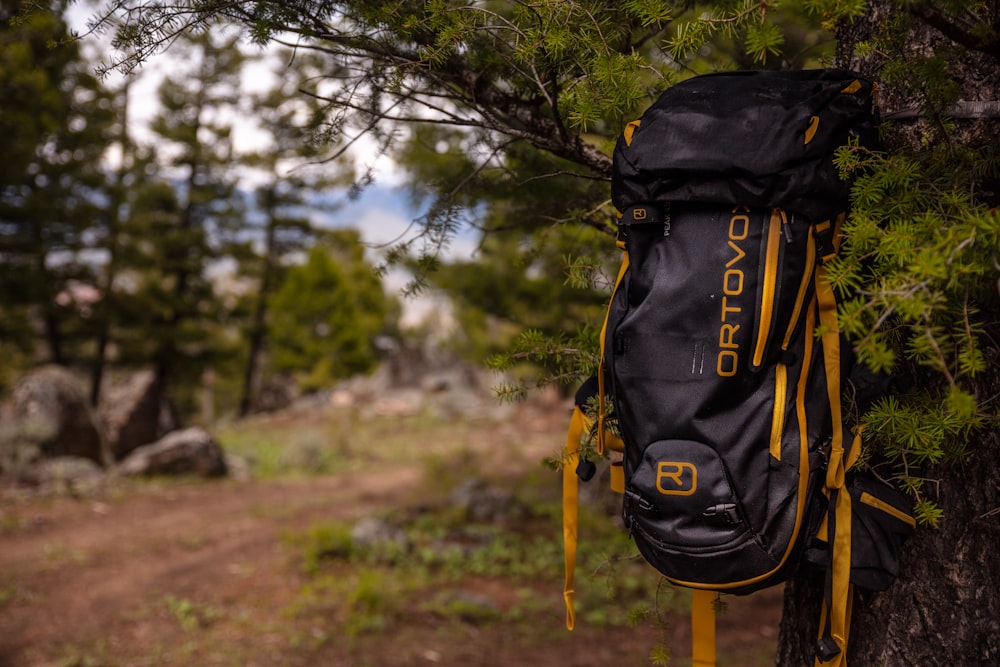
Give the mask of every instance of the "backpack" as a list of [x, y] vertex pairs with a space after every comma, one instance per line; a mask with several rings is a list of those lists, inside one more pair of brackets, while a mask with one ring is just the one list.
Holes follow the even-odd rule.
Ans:
[[[851, 381], [852, 355], [837, 326], [835, 295], [823, 265], [837, 255], [851, 187], [834, 166], [834, 150], [849, 144], [877, 147], [875, 85], [853, 71], [824, 70], [732, 72], [697, 76], [669, 88], [639, 119], [626, 126], [613, 155], [612, 201], [619, 213], [617, 245], [625, 251], [601, 334], [601, 371], [578, 392], [567, 436], [563, 483], [567, 626], [574, 626], [573, 581], [577, 544], [577, 485], [594, 474], [588, 451], [612, 458], [611, 485], [623, 495], [622, 518], [641, 555], [672, 584], [692, 588], [693, 665], [714, 665], [714, 600], [720, 593], [745, 594], [785, 581], [804, 563], [826, 569], [826, 591], [817, 646], [816, 665], [845, 665], [852, 586], [885, 589], [898, 573], [898, 549], [915, 525], [910, 498], [869, 474], [853, 470], [861, 449], [861, 428], [852, 429], [848, 413], [859, 410]], [[842, 398], [851, 389], [854, 403]]]

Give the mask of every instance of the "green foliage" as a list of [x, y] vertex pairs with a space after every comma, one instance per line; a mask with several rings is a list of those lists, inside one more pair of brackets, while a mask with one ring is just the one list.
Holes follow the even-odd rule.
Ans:
[[[513, 342], [510, 351], [498, 354], [488, 361], [489, 367], [503, 371], [515, 370], [520, 364], [531, 364], [531, 368], [540, 370], [530, 374], [538, 387], [553, 383], [569, 387], [577, 385], [594, 373], [600, 364], [599, 345], [599, 331], [583, 326], [572, 337], [548, 336], [536, 330], [525, 331]], [[528, 391], [528, 382], [522, 378], [512, 383], [500, 385], [496, 390], [501, 400], [519, 400], [525, 397]]]
[[328, 385], [331, 381], [371, 370], [377, 359], [375, 337], [386, 329], [387, 299], [373, 269], [365, 262], [357, 231], [341, 230], [332, 236], [329, 245], [317, 245], [310, 251], [305, 263], [289, 269], [271, 304], [272, 316], [269, 326], [273, 364], [277, 370], [295, 373], [304, 389], [315, 389]]
[[0, 167], [0, 310], [0, 345], [12, 371], [38, 358], [64, 364], [82, 354], [90, 331], [86, 317], [92, 304], [94, 273], [88, 254], [101, 247], [103, 220], [98, 202], [103, 195], [104, 176], [99, 167], [112, 117], [106, 92], [90, 72], [78, 44], [67, 39], [66, 26], [57, 12], [41, 10], [17, 16], [18, 6], [0, 12], [0, 93], [5, 103], [0, 119], [0, 145], [5, 159]]
[[[511, 522], [504, 524], [479, 523], [447, 506], [428, 507], [405, 522], [395, 522], [406, 539], [354, 544], [348, 524], [325, 524], [287, 538], [302, 555], [305, 568], [313, 580], [302, 593], [309, 598], [336, 581], [342, 603], [335, 604], [345, 623], [356, 632], [383, 631], [413, 607], [465, 623], [487, 623], [515, 619], [536, 604], [531, 588], [537, 582], [559, 581], [563, 569], [562, 543], [551, 538], [560, 513], [549, 501], [535, 499]], [[634, 625], [651, 619], [651, 591], [657, 590], [658, 575], [639, 558], [628, 537], [605, 518], [582, 513], [580, 530], [587, 535], [587, 552], [581, 553], [579, 569], [584, 575], [577, 587], [578, 603], [585, 621], [594, 625]], [[479, 580], [501, 580], [523, 592], [514, 608], [502, 612], [452, 592], [461, 590], [464, 582]], [[684, 603], [677, 604], [671, 599], [656, 602], [657, 613], [677, 612]], [[363, 580], [376, 582], [379, 586], [365, 586]], [[391, 610], [385, 604], [391, 598]]]
[[[906, 42], [912, 17], [900, 12], [862, 48], [889, 58], [882, 72], [886, 84], [918, 103], [921, 113], [933, 122], [921, 125], [919, 140], [886, 152], [870, 152], [854, 146], [841, 150], [835, 162], [853, 180], [854, 210], [843, 227], [844, 241], [840, 257], [829, 265], [830, 282], [844, 295], [839, 314], [841, 328], [852, 339], [860, 361], [875, 371], [896, 375], [902, 391], [877, 403], [863, 421], [874, 459], [887, 459], [893, 477], [917, 499], [917, 514], [920, 521], [935, 525], [942, 514], [925, 488], [934, 481], [927, 473], [937, 466], [963, 463], [969, 444], [977, 433], [996, 424], [997, 416], [984, 390], [995, 376], [998, 324], [994, 315], [1000, 307], [998, 249], [1000, 245], [1000, 216], [995, 208], [1000, 194], [1000, 163], [995, 145], [957, 142], [958, 126], [944, 113], [961, 94], [950, 69], [956, 54], [945, 50], [926, 55], [908, 53]], [[885, 127], [888, 136], [897, 128]]]
[[208, 606], [201, 605], [186, 598], [179, 598], [168, 593], [163, 600], [170, 614], [186, 632], [193, 632], [203, 628], [221, 615], [220, 611]]

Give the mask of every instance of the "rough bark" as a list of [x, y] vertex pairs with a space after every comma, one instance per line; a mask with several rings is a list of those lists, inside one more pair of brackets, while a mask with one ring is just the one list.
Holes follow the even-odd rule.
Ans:
[[[1000, 487], [997, 472], [1000, 467], [1000, 436], [994, 431], [980, 432], [969, 444], [970, 455], [963, 467], [941, 467], [925, 471], [925, 476], [939, 482], [931, 486], [932, 497], [946, 514], [937, 529], [921, 525], [903, 548], [900, 576], [888, 590], [875, 594], [861, 594], [856, 596], [848, 654], [848, 664], [879, 667], [947, 665], [951, 667], [1000, 664], [1000, 565]], [[962, 88], [964, 100], [994, 100], [1000, 98], [1000, 61], [987, 50], [970, 50], [924, 17], [928, 3], [915, 3], [910, 9], [914, 22], [905, 48], [912, 55], [943, 53], [946, 49], [962, 55], [951, 58], [951, 76]], [[821, 596], [820, 582], [814, 573], [804, 573], [787, 584], [776, 664], [795, 666], [812, 665]], [[894, 12], [907, 11], [889, 0], [871, 0], [866, 17], [840, 30], [838, 63], [878, 80], [886, 54], [874, 53], [861, 59], [855, 53], [856, 44], [869, 38]], [[954, 143], [973, 146], [997, 145], [1000, 140], [1000, 119], [961, 121], [950, 137]], [[888, 138], [889, 147], [919, 141], [927, 127], [927, 119], [897, 124]], [[977, 387], [981, 401], [1000, 393], [1000, 359], [994, 343], [989, 368]], [[919, 95], [884, 86], [881, 100], [888, 111], [920, 105]]]
[[[996, 475], [1000, 464], [1000, 437], [993, 432], [983, 434], [974, 444], [974, 453], [963, 468], [929, 470], [929, 476], [939, 479], [937, 501], [947, 514], [937, 529], [921, 525], [903, 548], [900, 576], [886, 592], [856, 595], [848, 655], [849, 665], [895, 667], [946, 665], [950, 667], [1000, 664], [1000, 619], [995, 610], [1000, 607], [1000, 523], [997, 510], [1000, 506], [1000, 487]], [[821, 580], [810, 571], [787, 583], [776, 665], [795, 666], [812, 665], [821, 598]]]

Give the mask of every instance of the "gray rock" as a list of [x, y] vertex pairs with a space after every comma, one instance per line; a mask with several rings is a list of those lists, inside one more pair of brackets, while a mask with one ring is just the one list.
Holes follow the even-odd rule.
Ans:
[[152, 371], [144, 370], [133, 374], [124, 383], [108, 386], [100, 402], [99, 415], [110, 450], [115, 460], [120, 461], [137, 448], [154, 442], [175, 425], [162, 423], [166, 416], [169, 421], [170, 410], [163, 407], [164, 400], [159, 386]]
[[40, 493], [65, 494], [84, 497], [94, 495], [102, 489], [106, 478], [105, 470], [90, 459], [70, 456], [64, 456], [39, 461], [26, 468], [18, 478], [23, 483], [38, 487]]
[[357, 522], [352, 529], [351, 534], [352, 546], [356, 548], [376, 548], [391, 545], [406, 548], [408, 541], [406, 534], [402, 529], [380, 518], [368, 517]]
[[170, 433], [154, 443], [139, 447], [132, 452], [117, 466], [116, 470], [119, 474], [127, 476], [176, 475], [193, 475], [206, 477], [226, 475], [227, 471], [224, 453], [220, 446], [208, 432], [200, 428], [194, 427]]
[[469, 479], [456, 486], [451, 495], [452, 503], [464, 511], [468, 520], [484, 522], [500, 522], [508, 518], [517, 508], [514, 494], [509, 490], [491, 486], [485, 481], [481, 479]]
[[81, 384], [69, 369], [49, 364], [29, 372], [18, 381], [12, 393], [12, 427], [2, 440], [4, 447], [2, 458], [6, 467], [29, 464], [39, 458], [70, 456], [88, 459], [101, 466], [110, 464], [110, 454]]
[[225, 451], [224, 458], [227, 475], [234, 480], [242, 482], [248, 482], [253, 480], [253, 473], [251, 463], [245, 458]]

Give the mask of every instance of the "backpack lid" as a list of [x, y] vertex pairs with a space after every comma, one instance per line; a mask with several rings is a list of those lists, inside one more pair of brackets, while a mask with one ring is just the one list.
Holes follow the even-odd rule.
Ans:
[[792, 71], [746, 71], [709, 74], [688, 79], [667, 89], [629, 132], [620, 137], [613, 155], [612, 200], [619, 212], [645, 202], [698, 202], [783, 208], [815, 222], [830, 218], [830, 213], [847, 209], [850, 183], [842, 179], [832, 162], [834, 150], [856, 137], [863, 145], [875, 145], [877, 134], [872, 108], [873, 83], [853, 71], [833, 69]]

